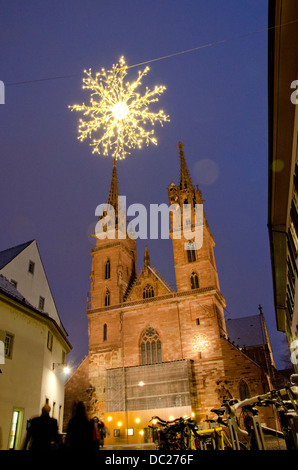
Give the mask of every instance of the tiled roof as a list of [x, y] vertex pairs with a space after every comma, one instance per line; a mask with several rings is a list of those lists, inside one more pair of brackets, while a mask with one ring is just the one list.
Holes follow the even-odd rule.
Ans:
[[266, 342], [263, 321], [261, 315], [255, 315], [251, 316], [233, 319], [228, 319], [226, 322], [227, 331], [229, 340], [241, 348], [246, 347], [257, 346], [261, 345], [266, 344]]
[[11, 261], [21, 252], [33, 242], [35, 240], [31, 240], [31, 241], [13, 247], [0, 252], [0, 269], [1, 269], [5, 266]]
[[9, 295], [10, 296], [23, 303], [30, 307], [35, 309], [23, 296], [16, 288], [13, 284], [10, 283], [6, 277], [1, 274], [0, 275], [0, 292], [2, 292]]
[[67, 338], [67, 334], [62, 325], [58, 325], [55, 319], [49, 317], [47, 313], [40, 312], [26, 300], [20, 292], [10, 283], [6, 277], [0, 274], [0, 293], [4, 293], [10, 297], [15, 299], [26, 306], [32, 309], [37, 313], [39, 313], [41, 317], [46, 318], [54, 324], [58, 330], [72, 350], [72, 347]]

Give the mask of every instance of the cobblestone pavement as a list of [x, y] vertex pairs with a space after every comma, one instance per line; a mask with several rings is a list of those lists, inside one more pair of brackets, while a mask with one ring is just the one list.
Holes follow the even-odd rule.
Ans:
[[285, 441], [284, 440], [274, 436], [266, 436], [265, 438], [265, 442], [266, 450], [287, 450], [286, 447]]

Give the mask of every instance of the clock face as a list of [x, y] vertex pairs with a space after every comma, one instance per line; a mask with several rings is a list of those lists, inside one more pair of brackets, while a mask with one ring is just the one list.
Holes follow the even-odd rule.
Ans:
[[206, 350], [208, 348], [209, 344], [209, 340], [206, 334], [201, 333], [196, 335], [195, 335], [193, 339], [193, 348], [195, 351], [202, 352]]

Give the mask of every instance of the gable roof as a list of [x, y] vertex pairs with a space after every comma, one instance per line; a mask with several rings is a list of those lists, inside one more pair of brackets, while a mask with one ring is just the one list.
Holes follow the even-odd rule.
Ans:
[[128, 289], [126, 294], [124, 300], [125, 301], [129, 300], [131, 295], [132, 295], [138, 283], [144, 278], [145, 274], [146, 271], [150, 271], [148, 272], [155, 277], [158, 281], [169, 293], [174, 292], [173, 290], [158, 272], [155, 268], [149, 265], [147, 265], [142, 269], [140, 273], [135, 279], [131, 285]]
[[13, 247], [0, 252], [0, 269], [1, 269], [5, 266], [11, 261], [20, 253], [32, 243], [35, 241], [33, 240], [27, 242]]
[[42, 319], [45, 319], [56, 327], [60, 334], [68, 345], [71, 351], [72, 347], [67, 338], [67, 333], [63, 327], [63, 325], [59, 325], [56, 320], [52, 318], [45, 313], [41, 312], [29, 303], [23, 296], [16, 288], [13, 284], [11, 284], [7, 278], [0, 273], [0, 292], [9, 298], [16, 300], [19, 303], [30, 309]]
[[234, 343], [240, 347], [249, 347], [262, 345], [266, 344], [266, 338], [265, 334], [263, 321], [261, 315], [254, 315], [245, 317], [233, 319], [228, 319], [226, 322], [226, 326], [228, 334], [229, 340]]

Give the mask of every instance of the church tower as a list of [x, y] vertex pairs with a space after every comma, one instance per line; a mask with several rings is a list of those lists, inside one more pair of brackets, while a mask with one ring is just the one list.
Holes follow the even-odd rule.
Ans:
[[[90, 293], [91, 297], [90, 302], [92, 310], [97, 308], [106, 307], [119, 304], [123, 301], [126, 291], [135, 278], [136, 270], [136, 241], [128, 237], [126, 230], [126, 220], [124, 220], [125, 226], [120, 226], [120, 220], [122, 208], [119, 202], [119, 193], [116, 161], [114, 161], [110, 189], [108, 200], [108, 205], [114, 209], [115, 218], [113, 224], [114, 230], [109, 230], [109, 227], [105, 226], [104, 227], [106, 237], [102, 239], [96, 238], [96, 247], [91, 251], [92, 257], [91, 282]], [[98, 219], [101, 220], [106, 216], [107, 211]]]
[[[226, 329], [223, 310], [225, 302], [220, 292], [219, 282], [214, 255], [214, 249], [215, 243], [209, 227], [203, 207], [202, 193], [198, 187], [193, 185], [187, 165], [183, 148], [184, 146], [180, 141], [177, 146], [179, 148], [180, 170], [180, 180], [178, 186], [172, 181], [168, 188], [169, 205], [175, 204], [179, 206], [181, 217], [180, 225], [181, 229], [179, 238], [175, 237], [175, 231], [174, 216], [171, 212], [171, 225], [170, 234], [173, 244], [174, 262], [177, 293], [181, 292], [193, 292], [199, 294], [203, 292], [216, 292], [218, 298], [222, 300], [217, 307], [217, 313], [219, 326], [222, 334], [226, 334]], [[191, 239], [189, 234], [187, 240], [184, 235], [188, 228], [193, 234], [198, 230], [199, 236], [199, 242], [194, 235]], [[195, 214], [199, 207], [201, 210], [201, 215], [197, 220]], [[189, 211], [186, 218], [184, 213], [187, 209]]]
[[[175, 238], [173, 223], [173, 216], [171, 216], [171, 226], [170, 235], [173, 241], [173, 246], [177, 291], [179, 292], [197, 288], [205, 288], [214, 287], [219, 290], [219, 284], [213, 249], [215, 245], [213, 237], [208, 226], [204, 211], [202, 213], [202, 220], [199, 222], [201, 226], [196, 225], [195, 212], [196, 208], [202, 207], [203, 203], [201, 191], [193, 185], [187, 166], [183, 149], [183, 144], [179, 142], [178, 146], [180, 157], [180, 181], [178, 186], [172, 181], [168, 189], [169, 205], [178, 204], [181, 212], [181, 238]], [[199, 239], [199, 244], [194, 240], [187, 239], [183, 236], [188, 224], [193, 234], [196, 229], [200, 232]], [[185, 218], [183, 226], [183, 214], [187, 207], [189, 208], [190, 218]]]

